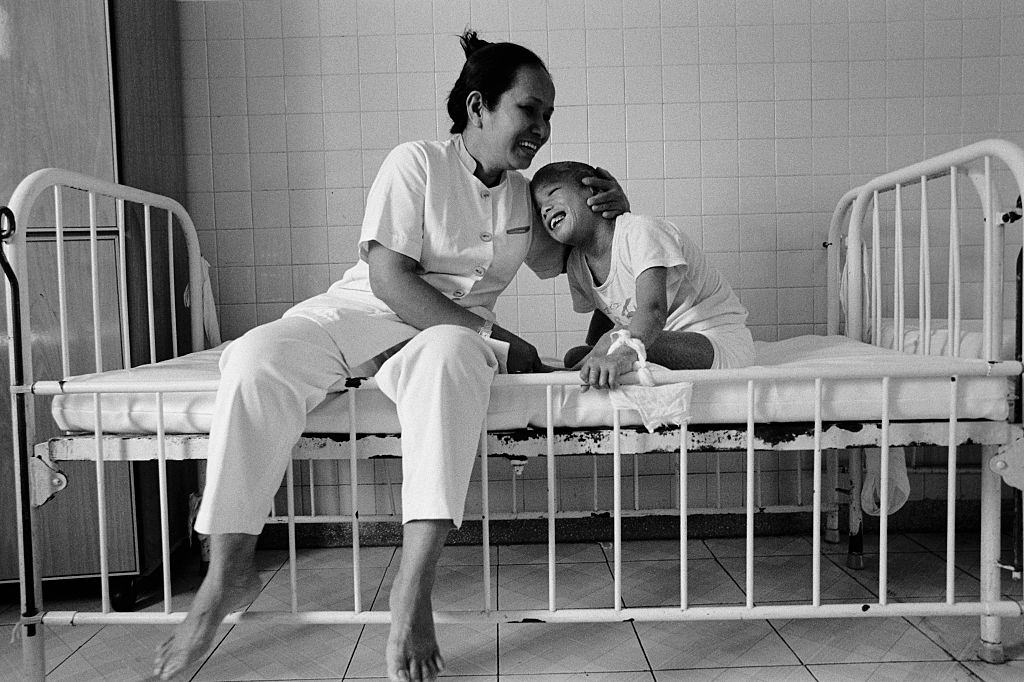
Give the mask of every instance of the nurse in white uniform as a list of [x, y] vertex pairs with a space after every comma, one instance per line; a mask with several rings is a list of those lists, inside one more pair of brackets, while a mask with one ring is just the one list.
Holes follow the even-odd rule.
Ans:
[[[448, 100], [452, 139], [404, 143], [388, 154], [369, 192], [359, 245], [359, 262], [325, 293], [293, 307], [280, 320], [255, 328], [228, 346], [221, 359], [221, 379], [209, 442], [207, 481], [195, 529], [211, 536], [211, 564], [186, 619], [156, 654], [155, 675], [168, 680], [206, 654], [218, 625], [231, 610], [245, 607], [261, 589], [254, 565], [255, 544], [309, 411], [350, 377], [375, 376], [382, 390], [395, 401], [402, 428], [403, 559], [390, 595], [391, 627], [386, 653], [387, 673], [392, 680], [432, 680], [444, 666], [434, 634], [431, 599], [435, 567], [450, 527], [461, 525], [467, 488], [495, 373], [544, 371], [535, 347], [494, 323], [493, 305], [524, 261], [543, 278], [563, 272], [564, 250], [536, 223], [528, 182], [520, 173], [549, 138], [555, 91], [547, 68], [533, 52], [512, 43], [487, 43], [468, 30], [461, 39], [467, 60]], [[607, 177], [590, 179], [599, 190], [591, 207], [615, 215], [629, 208], [617, 182]]]

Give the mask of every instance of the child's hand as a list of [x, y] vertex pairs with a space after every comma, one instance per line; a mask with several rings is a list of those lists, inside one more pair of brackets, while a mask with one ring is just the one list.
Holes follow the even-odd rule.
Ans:
[[583, 384], [582, 389], [583, 393], [591, 387], [602, 389], [615, 389], [619, 387], [618, 379], [620, 375], [631, 371], [636, 358], [634, 353], [628, 349], [624, 349], [625, 352], [616, 352], [610, 355], [593, 352], [586, 357], [581, 363], [580, 370], [580, 377]]
[[592, 211], [599, 213], [606, 219], [615, 218], [628, 211], [630, 207], [628, 199], [618, 181], [606, 170], [599, 167], [595, 169], [598, 175], [582, 179], [583, 184], [594, 189], [595, 193], [586, 200]]

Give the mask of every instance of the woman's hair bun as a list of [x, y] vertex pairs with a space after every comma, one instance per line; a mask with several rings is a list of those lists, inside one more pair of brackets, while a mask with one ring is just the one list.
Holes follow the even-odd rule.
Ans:
[[491, 44], [490, 42], [480, 38], [475, 30], [467, 28], [460, 37], [460, 43], [467, 58], [478, 50]]

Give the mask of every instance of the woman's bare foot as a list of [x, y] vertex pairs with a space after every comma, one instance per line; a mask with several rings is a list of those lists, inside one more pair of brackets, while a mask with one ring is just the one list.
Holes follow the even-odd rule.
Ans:
[[432, 585], [428, 581], [407, 578], [400, 569], [390, 594], [389, 601], [391, 616], [391, 624], [386, 651], [386, 663], [389, 680], [404, 682], [423, 682], [435, 679], [444, 668], [444, 662], [437, 645], [430, 594]]
[[217, 536], [211, 547], [211, 565], [194, 599], [186, 618], [175, 628], [173, 635], [156, 650], [154, 665], [154, 677], [163, 680], [171, 679], [197, 662], [209, 649], [218, 627], [228, 613], [245, 608], [257, 597], [262, 587], [253, 559], [256, 536], [232, 534]]

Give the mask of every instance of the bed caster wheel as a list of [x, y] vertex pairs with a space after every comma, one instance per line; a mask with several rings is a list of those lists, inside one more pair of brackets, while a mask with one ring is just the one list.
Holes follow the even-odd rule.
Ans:
[[857, 553], [848, 553], [846, 563], [847, 567], [853, 570], [862, 570], [865, 566], [863, 554]]
[[992, 664], [1000, 664], [1005, 663], [1006, 659], [1003, 646], [1000, 642], [999, 644], [981, 641], [978, 647], [977, 652], [980, 659], [985, 662]]
[[111, 580], [110, 589], [110, 601], [111, 607], [116, 611], [125, 612], [135, 610], [138, 594], [136, 582], [133, 578], [122, 578]]

